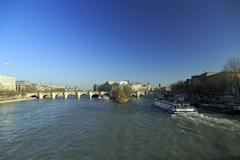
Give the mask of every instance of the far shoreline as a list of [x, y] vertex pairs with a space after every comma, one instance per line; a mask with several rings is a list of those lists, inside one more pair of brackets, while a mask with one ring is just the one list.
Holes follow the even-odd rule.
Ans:
[[8, 100], [0, 101], [0, 106], [2, 104], [11, 103], [25, 101], [27, 101], [37, 99], [35, 98], [22, 98], [20, 99], [16, 99]]

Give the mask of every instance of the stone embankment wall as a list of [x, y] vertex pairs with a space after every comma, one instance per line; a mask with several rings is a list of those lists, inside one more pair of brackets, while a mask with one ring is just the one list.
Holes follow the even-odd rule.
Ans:
[[0, 96], [0, 101], [6, 101], [13, 100], [24, 99], [27, 97], [23, 96], [16, 95], [14, 96]]
[[3, 96], [5, 97], [1, 96], [0, 97], [0, 104], [10, 103], [24, 101], [31, 100], [35, 98], [28, 98], [24, 96]]

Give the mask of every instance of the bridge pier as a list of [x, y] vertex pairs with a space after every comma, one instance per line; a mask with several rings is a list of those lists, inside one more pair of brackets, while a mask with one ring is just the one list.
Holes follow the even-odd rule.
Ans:
[[94, 91], [90, 91], [89, 93], [88, 91], [88, 94], [91, 100], [92, 98], [93, 95], [97, 95], [100, 96], [104, 94], [105, 92]]
[[45, 96], [41, 93], [39, 93], [38, 96], [39, 99], [43, 99], [44, 97]]
[[141, 97], [139, 96], [143, 96], [147, 94], [145, 92], [137, 91], [136, 93], [136, 97], [139, 98]]
[[64, 92], [64, 99], [67, 99], [68, 97], [68, 93]]
[[56, 93], [52, 92], [51, 95], [52, 99], [55, 99], [56, 97]]
[[80, 99], [81, 93], [80, 92], [76, 92], [77, 98]]
[[136, 96], [138, 100], [140, 96], [140, 93], [137, 91]]

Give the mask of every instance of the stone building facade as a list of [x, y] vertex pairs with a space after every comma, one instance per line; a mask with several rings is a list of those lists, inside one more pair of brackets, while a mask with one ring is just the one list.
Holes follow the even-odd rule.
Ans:
[[0, 74], [0, 90], [9, 91], [16, 91], [16, 79], [15, 77], [7, 76], [1, 76]]
[[231, 73], [222, 71], [223, 72], [206, 72], [202, 74], [193, 76], [189, 79], [186, 80], [181, 83], [177, 83], [172, 85], [173, 89], [173, 93], [185, 95], [190, 96], [191, 99], [195, 99], [205, 101], [224, 101], [227, 99], [225, 98], [234, 97], [239, 97], [240, 94], [238, 89], [236, 85], [231, 77]]
[[130, 84], [132, 88], [132, 91], [135, 92], [139, 91], [142, 92], [149, 92], [151, 88], [150, 85], [151, 84], [142, 84], [139, 82], [134, 82], [130, 83]]
[[138, 92], [136, 91], [145, 92], [149, 92], [151, 88], [150, 85], [151, 84], [143, 84], [139, 82], [122, 81], [121, 81], [118, 83], [114, 81], [108, 81], [105, 83], [100, 85], [94, 84], [93, 89], [95, 91], [105, 91], [110, 92], [115, 88], [118, 86], [119, 86], [129, 85], [131, 88], [133, 93], [134, 92]]
[[41, 83], [32, 83], [28, 81], [17, 81], [16, 84], [16, 90], [18, 94], [27, 93], [39, 92], [56, 91], [65, 91], [65, 87], [53, 86], [45, 85]]
[[112, 91], [114, 87], [120, 85], [116, 82], [111, 80], [112, 81], [108, 81], [103, 84], [99, 85], [94, 84], [93, 90], [96, 91], [102, 91], [111, 92]]

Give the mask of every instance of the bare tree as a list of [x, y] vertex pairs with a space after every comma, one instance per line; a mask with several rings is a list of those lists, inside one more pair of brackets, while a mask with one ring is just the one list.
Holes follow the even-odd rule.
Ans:
[[240, 93], [240, 59], [236, 57], [232, 58], [229, 59], [224, 67], [224, 71], [228, 72], [232, 81], [236, 86], [238, 93]]

